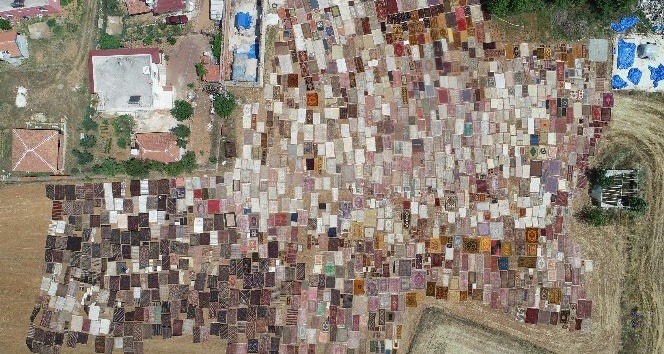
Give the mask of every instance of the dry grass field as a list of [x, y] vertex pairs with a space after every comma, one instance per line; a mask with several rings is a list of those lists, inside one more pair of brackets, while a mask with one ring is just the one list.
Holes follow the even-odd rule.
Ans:
[[[29, 40], [29, 49], [31, 56], [18, 67], [13, 67], [4, 63], [0, 65], [0, 131], [18, 127], [25, 128], [27, 123], [36, 124], [35, 115], [44, 114], [45, 120], [40, 126], [47, 127], [52, 123], [60, 124], [66, 122], [69, 141], [75, 141], [79, 133], [78, 128], [83, 117], [88, 100], [87, 87], [87, 64], [88, 50], [95, 45], [98, 1], [80, 1], [69, 6], [61, 13], [51, 18], [56, 20], [51, 38]], [[27, 87], [27, 107], [17, 108], [14, 104], [18, 86]], [[15, 28], [19, 31], [26, 33], [29, 25], [40, 21], [36, 19], [25, 20]], [[4, 154], [0, 160], [0, 168], [5, 169], [9, 168], [8, 156]]]

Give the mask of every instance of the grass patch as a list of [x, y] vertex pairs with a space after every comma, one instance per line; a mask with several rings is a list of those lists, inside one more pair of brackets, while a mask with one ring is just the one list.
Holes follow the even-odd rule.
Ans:
[[0, 157], [0, 169], [7, 171], [9, 171], [11, 167], [12, 140], [12, 135], [10, 129], [4, 129], [0, 131], [0, 146], [1, 144], [0, 152], [1, 156]]
[[131, 139], [131, 134], [133, 129], [135, 125], [134, 118], [130, 115], [120, 115], [111, 122], [115, 133], [116, 139], [116, 145], [120, 148], [125, 148], [130, 143]]
[[[643, 20], [633, 29], [637, 32], [650, 32], [650, 27], [649, 23], [641, 11], [636, 9], [636, 0], [619, 1], [619, 6], [606, 6], [598, 3], [614, 2], [618, 0], [592, 0], [588, 1], [556, 0], [534, 0], [532, 1], [512, 1], [516, 5], [511, 5], [504, 9], [497, 9], [491, 26], [497, 29], [507, 41], [540, 41], [546, 43], [562, 41], [574, 41], [592, 38], [607, 38], [614, 33], [609, 26], [610, 22], [618, 21], [622, 17], [633, 13]], [[501, 0], [494, 0], [489, 3], [505, 2]]]
[[121, 42], [121, 37], [117, 35], [111, 35], [104, 33], [100, 36], [99, 41], [99, 45], [100, 49], [117, 49], [122, 47]]
[[177, 40], [175, 37], [184, 34], [185, 26], [168, 26], [164, 23], [131, 26], [126, 28], [125, 33], [123, 37], [123, 41], [141, 41], [147, 45], [151, 44], [154, 42], [160, 43], [162, 39], [167, 41], [171, 45], [175, 44]]

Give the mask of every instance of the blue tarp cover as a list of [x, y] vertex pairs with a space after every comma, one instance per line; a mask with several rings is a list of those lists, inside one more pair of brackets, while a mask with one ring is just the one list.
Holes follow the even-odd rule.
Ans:
[[664, 65], [661, 64], [657, 67], [648, 66], [648, 67], [650, 71], [650, 78], [653, 82], [653, 85], [656, 89], [658, 86], [658, 82], [664, 80]]
[[247, 57], [250, 59], [256, 59], [257, 57], [258, 52], [257, 50], [257, 46], [256, 44], [252, 44], [250, 47], [249, 53], [248, 51], [247, 53]]
[[614, 31], [619, 32], [623, 32], [629, 29], [638, 23], [639, 21], [638, 17], [634, 16], [630, 17], [623, 17], [620, 22], [616, 23], [611, 23], [610, 26]]
[[627, 82], [624, 80], [618, 75], [613, 75], [612, 80], [612, 87], [615, 89], [621, 89], [626, 87], [627, 86]]
[[627, 75], [628, 80], [632, 82], [634, 85], [638, 85], [642, 76], [642, 72], [640, 69], [636, 68], [631, 68], [628, 73], [628, 77]]
[[239, 28], [241, 27], [247, 29], [251, 27], [251, 17], [249, 13], [243, 12], [239, 12], [236, 14], [235, 21], [235, 26]]
[[636, 45], [637, 44], [626, 42], [622, 38], [618, 40], [617, 61], [617, 69], [629, 69], [633, 65], [635, 57]]

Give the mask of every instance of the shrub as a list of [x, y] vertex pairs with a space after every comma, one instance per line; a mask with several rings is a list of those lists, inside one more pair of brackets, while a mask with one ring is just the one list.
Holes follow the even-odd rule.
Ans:
[[56, 19], [54, 18], [49, 18], [46, 22], [47, 26], [52, 29], [54, 27], [57, 25]]
[[111, 35], [104, 33], [100, 36], [99, 43], [100, 50], [101, 49], [116, 49], [121, 48], [120, 36]]
[[103, 0], [102, 3], [103, 10], [106, 15], [113, 16], [117, 16], [122, 15], [122, 5], [121, 5], [119, 0]]
[[196, 73], [199, 78], [201, 78], [207, 74], [207, 70], [202, 62], [195, 63]]
[[167, 37], [167, 42], [171, 45], [175, 45], [177, 41], [178, 40], [174, 37], [171, 36]]
[[86, 113], [81, 125], [82, 127], [86, 132], [91, 130], [96, 131], [98, 127], [98, 123], [93, 120], [92, 117], [95, 111], [91, 107], [87, 107]]
[[13, 27], [12, 26], [11, 22], [5, 19], [1, 18], [0, 19], [0, 30], [9, 30]]
[[223, 41], [223, 37], [222, 33], [218, 33], [213, 37], [212, 50], [213, 56], [218, 60], [220, 59], [222, 42]]
[[640, 197], [634, 196], [632, 196], [627, 199], [627, 205], [629, 210], [635, 212], [639, 214], [644, 214], [647, 210], [648, 206], [646, 200]]
[[60, 0], [60, 4], [63, 8], [64, 7], [68, 5], [74, 1], [72, 0]]
[[85, 165], [93, 161], [94, 158], [92, 154], [86, 151], [80, 151], [75, 149], [71, 151], [73, 152], [72, 153], [75, 157], [77, 161], [77, 164], [81, 165]]
[[216, 113], [222, 117], [228, 117], [233, 111], [236, 107], [237, 103], [234, 96], [233, 96], [227, 92], [225, 92], [215, 97], [213, 104], [214, 109]]
[[97, 141], [96, 137], [93, 135], [85, 135], [84, 138], [80, 139], [79, 144], [81, 147], [86, 148], [91, 148], [95, 146]]
[[151, 45], [153, 42], [153, 38], [150, 36], [148, 36], [144, 38], [142, 42], [143, 42], [144, 45]]
[[194, 111], [192, 106], [189, 102], [182, 100], [175, 100], [174, 108], [170, 111], [174, 118], [179, 121], [184, 121], [188, 119], [192, 116]]
[[125, 148], [129, 143], [128, 139], [127, 138], [123, 136], [119, 136], [116, 140], [116, 145], [120, 148]]
[[586, 223], [590, 224], [594, 226], [605, 226], [608, 222], [608, 217], [605, 211], [598, 207], [586, 206], [580, 210], [576, 215], [578, 219]]
[[116, 143], [118, 147], [122, 148], [126, 147], [129, 143], [131, 137], [131, 133], [133, 129], [135, 124], [134, 119], [131, 115], [120, 115], [112, 121], [112, 125], [117, 138]]

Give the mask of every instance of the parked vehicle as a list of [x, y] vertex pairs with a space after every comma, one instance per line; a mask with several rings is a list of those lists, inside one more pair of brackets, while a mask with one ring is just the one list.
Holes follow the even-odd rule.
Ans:
[[168, 24], [173, 25], [186, 24], [188, 21], [188, 17], [185, 15], [173, 15], [175, 16], [170, 16], [166, 18], [165, 22]]

